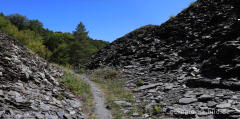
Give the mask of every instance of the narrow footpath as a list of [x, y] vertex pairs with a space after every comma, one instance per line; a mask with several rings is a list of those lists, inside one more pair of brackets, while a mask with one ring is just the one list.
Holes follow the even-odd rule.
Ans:
[[104, 99], [104, 96], [100, 88], [92, 81], [86, 76], [84, 75], [79, 76], [82, 77], [88, 84], [89, 82], [90, 87], [91, 87], [94, 100], [95, 104], [95, 112], [99, 118], [100, 119], [112, 119], [112, 117], [111, 113], [106, 107]]

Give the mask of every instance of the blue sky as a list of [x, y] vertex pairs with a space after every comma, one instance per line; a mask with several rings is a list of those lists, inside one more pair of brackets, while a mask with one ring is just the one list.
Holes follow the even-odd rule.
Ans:
[[84, 23], [86, 27], [89, 32], [89, 36], [95, 39], [103, 40], [108, 41], [112, 41], [139, 27], [150, 24], [159, 25], [169, 19], [170, 16], [178, 14], [183, 9], [190, 5], [189, 4], [196, 0], [2, 0], [0, 6], [0, 12], [3, 12], [5, 15], [8, 14], [18, 13], [26, 16], [30, 19], [37, 19], [43, 22], [45, 28], [48, 28], [53, 31], [72, 32], [80, 21]]

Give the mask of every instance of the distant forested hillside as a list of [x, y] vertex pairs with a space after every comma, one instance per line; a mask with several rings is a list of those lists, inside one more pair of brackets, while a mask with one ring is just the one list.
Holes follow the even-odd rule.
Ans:
[[109, 44], [108, 42], [100, 40], [94, 40], [88, 36], [88, 32], [85, 28], [84, 24], [81, 22], [77, 25], [76, 29], [71, 33], [65, 32], [54, 32], [48, 29], [43, 28], [43, 24], [38, 20], [31, 20], [26, 17], [19, 14], [13, 14], [5, 16], [3, 13], [0, 13], [0, 30], [13, 37], [21, 43], [30, 49], [34, 52], [46, 59], [52, 62], [63, 65], [81, 66], [87, 62], [90, 55], [95, 52]]

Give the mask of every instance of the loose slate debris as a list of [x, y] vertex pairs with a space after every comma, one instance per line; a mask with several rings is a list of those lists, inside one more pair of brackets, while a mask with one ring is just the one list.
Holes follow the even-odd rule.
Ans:
[[[149, 107], [162, 106], [162, 118], [192, 118], [205, 119], [228, 118], [235, 119], [240, 118], [240, 114], [237, 110], [238, 105], [240, 105], [240, 38], [240, 0], [199, 0], [184, 10], [175, 17], [160, 26], [152, 25], [145, 26], [134, 31], [118, 39], [92, 56], [88, 65], [89, 69], [93, 69], [106, 66], [116, 68], [126, 73], [126, 77], [132, 77], [132, 80], [125, 85], [132, 90], [137, 90], [135, 93], [139, 105], [146, 105], [145, 108], [149, 109]], [[158, 114], [153, 114], [146, 118], [160, 118]], [[163, 83], [163, 86], [154, 86], [146, 89], [149, 85]], [[137, 83], [142, 79], [144, 85], [138, 88]], [[140, 119], [144, 117], [148, 113], [136, 116]], [[176, 111], [177, 108], [181, 110]]]
[[148, 89], [155, 88], [157, 86], [164, 85], [161, 83], [157, 83], [155, 84], [145, 85], [138, 88], [133, 91], [138, 91]]
[[[31, 119], [71, 119], [73, 118], [78, 119], [82, 119], [87, 117], [81, 112], [81, 105], [79, 101], [75, 98], [73, 98], [71, 93], [66, 91], [64, 86], [58, 81], [63, 74], [62, 70], [49, 64], [49, 63], [44, 60], [36, 55], [31, 53], [27, 49], [12, 38], [6, 35], [0, 31], [0, 118], [7, 119]], [[61, 99], [58, 98], [59, 95], [62, 95]]]

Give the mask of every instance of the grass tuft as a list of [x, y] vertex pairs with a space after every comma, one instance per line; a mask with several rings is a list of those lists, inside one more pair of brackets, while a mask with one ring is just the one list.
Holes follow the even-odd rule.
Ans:
[[160, 105], [156, 105], [158, 106], [154, 106], [154, 109], [155, 113], [160, 114], [162, 110], [162, 106]]

